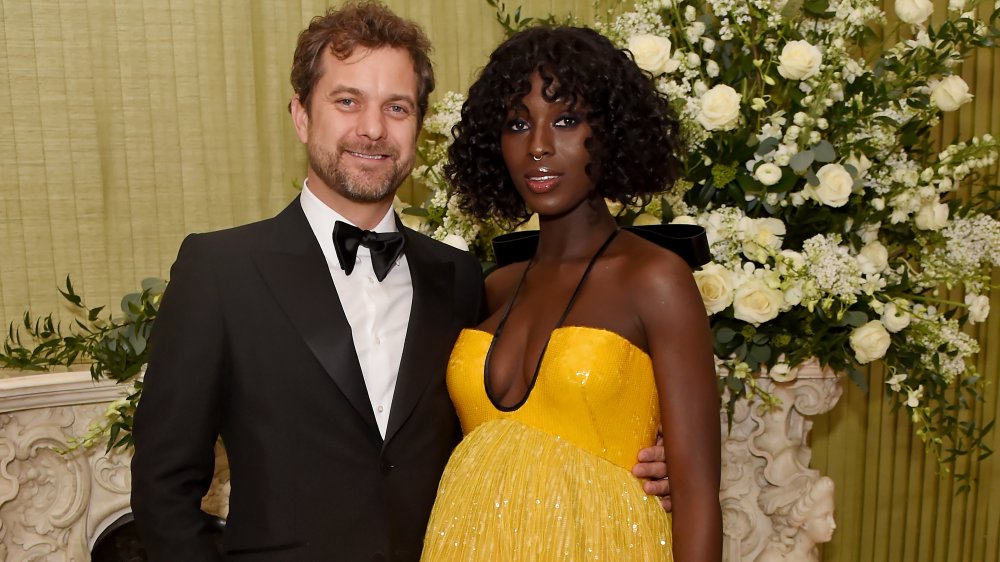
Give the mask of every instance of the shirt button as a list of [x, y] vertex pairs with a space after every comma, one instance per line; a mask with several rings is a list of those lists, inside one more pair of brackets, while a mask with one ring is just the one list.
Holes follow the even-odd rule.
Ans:
[[377, 411], [378, 413], [382, 413], [384, 410], [384, 406], [382, 405], [378, 405], [377, 407]]
[[379, 336], [375, 336], [374, 340], [377, 345], [380, 345], [382, 342], [382, 338]]

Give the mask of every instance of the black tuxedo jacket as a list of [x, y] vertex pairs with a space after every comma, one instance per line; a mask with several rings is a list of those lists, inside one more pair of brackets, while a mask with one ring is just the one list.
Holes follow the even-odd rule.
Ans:
[[199, 507], [213, 475], [213, 446], [220, 434], [229, 458], [231, 477], [230, 509], [224, 538], [226, 561], [418, 560], [427, 521], [442, 469], [461, 432], [445, 386], [445, 367], [458, 331], [477, 322], [483, 300], [480, 264], [472, 256], [402, 227], [414, 291], [411, 314], [385, 440], [378, 431], [341, 301], [354, 296], [337, 293], [320, 248], [297, 199], [275, 218], [224, 231], [187, 237], [181, 247], [151, 335], [150, 359], [134, 424], [135, 455], [132, 464], [132, 506], [136, 523], [153, 561], [190, 561], [219, 559]]

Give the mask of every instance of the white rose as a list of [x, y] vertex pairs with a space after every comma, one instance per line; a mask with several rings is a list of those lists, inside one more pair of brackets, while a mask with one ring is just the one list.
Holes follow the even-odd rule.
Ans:
[[858, 260], [862, 273], [868, 275], [872, 275], [883, 272], [888, 266], [888, 251], [884, 245], [877, 241], [872, 241], [864, 246], [860, 251], [858, 256]]
[[984, 295], [966, 295], [964, 300], [968, 307], [969, 316], [968, 318], [970, 323], [976, 323], [985, 321], [989, 315], [990, 311], [990, 300], [988, 296]]
[[911, 321], [911, 317], [909, 313], [900, 309], [894, 302], [885, 303], [881, 317], [881, 321], [884, 326], [889, 332], [896, 333], [908, 327]]
[[804, 40], [789, 41], [784, 47], [779, 57], [778, 73], [787, 79], [800, 80], [810, 78], [818, 74], [822, 61], [822, 54], [817, 47]]
[[456, 248], [464, 251], [468, 251], [469, 247], [467, 241], [459, 235], [455, 234], [448, 234], [442, 241], [444, 243]]
[[940, 109], [947, 112], [954, 111], [974, 98], [969, 92], [968, 84], [959, 76], [955, 75], [951, 75], [941, 80], [932, 86], [930, 98], [931, 102]]
[[733, 275], [728, 269], [718, 263], [708, 263], [693, 274], [707, 311], [711, 315], [726, 309], [733, 301]]
[[671, 224], [691, 224], [695, 225], [699, 223], [696, 218], [689, 215], [681, 215], [675, 217], [671, 222]]
[[914, 219], [916, 227], [925, 230], [939, 230], [944, 227], [947, 223], [949, 211], [947, 204], [941, 202], [937, 199], [927, 200], [923, 202]]
[[776, 382], [789, 382], [796, 379], [798, 374], [798, 369], [792, 367], [786, 363], [777, 363], [767, 373], [772, 380]]
[[891, 341], [890, 334], [879, 320], [873, 320], [853, 330], [849, 338], [850, 345], [854, 351], [858, 363], [863, 364], [869, 363], [884, 356], [890, 345]]
[[736, 127], [738, 123], [741, 97], [733, 88], [727, 85], [716, 85], [701, 96], [701, 109], [696, 119], [708, 130], [730, 130]]
[[784, 302], [784, 296], [782, 291], [770, 287], [761, 279], [752, 278], [738, 288], [735, 294], [733, 304], [735, 318], [757, 325], [777, 317]]
[[894, 8], [896, 13], [900, 20], [907, 23], [915, 25], [921, 24], [932, 14], [934, 7], [931, 0], [895, 0]]
[[960, 12], [965, 8], [966, 0], [949, 0], [949, 4], [948, 9], [949, 11]]
[[839, 164], [831, 163], [823, 166], [815, 173], [821, 183], [812, 190], [814, 196], [823, 204], [833, 207], [841, 207], [847, 203], [852, 191], [854, 180], [846, 169]]
[[663, 223], [653, 215], [649, 213], [642, 213], [635, 217], [632, 224], [635, 226], [656, 225]]
[[628, 38], [628, 49], [632, 54], [636, 63], [640, 68], [649, 72], [654, 75], [658, 75], [671, 72], [679, 66], [679, 61], [671, 59], [671, 43], [668, 38], [650, 34], [639, 34]]
[[782, 174], [780, 167], [772, 163], [767, 162], [760, 165], [757, 168], [754, 172], [754, 176], [762, 185], [769, 186], [776, 184], [781, 178]]

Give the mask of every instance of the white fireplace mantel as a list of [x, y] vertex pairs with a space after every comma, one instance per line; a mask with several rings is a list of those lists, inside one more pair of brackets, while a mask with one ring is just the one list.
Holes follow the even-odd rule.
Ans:
[[[129, 511], [130, 475], [130, 452], [118, 450], [106, 455], [103, 445], [62, 455], [56, 449], [65, 449], [72, 438], [85, 435], [90, 424], [101, 419], [109, 404], [124, 396], [125, 388], [110, 381], [93, 382], [89, 372], [68, 372], [19, 376], [0, 380], [0, 560], [88, 561], [95, 541], [106, 528]], [[723, 473], [721, 498], [724, 520], [726, 562], [751, 562], [795, 541], [797, 531], [788, 523], [790, 507], [821, 475], [809, 466], [808, 433], [812, 425], [808, 418], [832, 409], [842, 392], [841, 378], [811, 362], [797, 368], [798, 378], [785, 383], [759, 378], [760, 386], [781, 400], [781, 405], [768, 410], [758, 398], [737, 402], [730, 431], [725, 413], [721, 417]], [[228, 510], [228, 467], [222, 449], [217, 452], [216, 479], [202, 506], [206, 512], [225, 517]]]

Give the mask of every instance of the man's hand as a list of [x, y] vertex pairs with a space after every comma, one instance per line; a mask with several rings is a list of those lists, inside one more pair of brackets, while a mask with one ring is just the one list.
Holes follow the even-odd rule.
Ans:
[[644, 491], [648, 494], [659, 496], [661, 504], [666, 512], [670, 512], [672, 508], [670, 493], [670, 485], [667, 476], [667, 468], [664, 447], [660, 436], [654, 446], [640, 450], [638, 454], [638, 463], [632, 468], [632, 472], [636, 477], [648, 479], [643, 485]]

